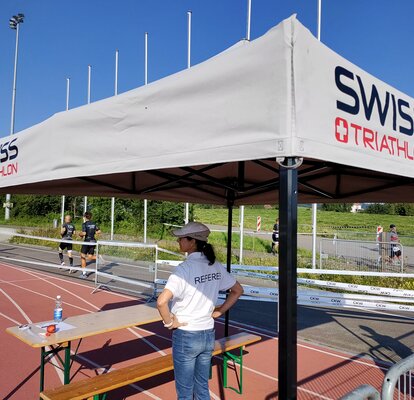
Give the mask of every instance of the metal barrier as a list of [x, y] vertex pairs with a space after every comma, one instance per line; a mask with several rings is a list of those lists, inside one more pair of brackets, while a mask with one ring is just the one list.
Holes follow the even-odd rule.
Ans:
[[358, 387], [351, 392], [340, 398], [342, 399], [339, 400], [380, 400], [380, 394], [375, 388], [370, 385], [366, 384], [365, 384]]
[[382, 400], [405, 399], [411, 399], [414, 392], [414, 355], [412, 355], [395, 364], [390, 368], [385, 376], [382, 388]]
[[[96, 289], [101, 288], [119, 288], [122, 282], [122, 289], [134, 292], [139, 292], [150, 295], [151, 294], [153, 282], [157, 279], [157, 268], [158, 248], [156, 245], [128, 242], [98, 241], [96, 248], [96, 262], [95, 285]], [[137, 290], [137, 286], [135, 283], [143, 283], [140, 290]]]
[[322, 269], [363, 271], [386, 272], [404, 272], [404, 249], [402, 243], [364, 241], [335, 239], [324, 239], [320, 240], [320, 260], [319, 267]]
[[159, 254], [169, 254], [183, 259], [183, 255], [159, 247], [155, 244], [149, 244], [130, 242], [98, 241], [96, 248], [96, 256], [95, 290], [102, 288], [111, 288], [120, 289], [147, 295], [152, 299], [156, 293], [158, 280], [168, 278], [177, 262], [162, 262], [159, 258]]

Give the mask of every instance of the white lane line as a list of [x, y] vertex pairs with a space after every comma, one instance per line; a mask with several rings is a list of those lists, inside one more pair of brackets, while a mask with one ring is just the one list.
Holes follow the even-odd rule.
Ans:
[[[251, 368], [244, 365], [243, 364], [243, 369], [245, 369], [251, 372], [266, 378], [274, 381], [277, 382], [279, 381], [278, 378], [274, 377]], [[298, 389], [299, 390], [315, 396], [321, 399], [328, 400], [334, 400], [330, 398], [304, 388], [299, 386]]]
[[154, 350], [160, 354], [160, 355], [164, 356], [167, 354], [143, 336], [131, 328], [126, 329], [135, 336], [142, 340], [144, 342]]
[[[72, 280], [69, 280], [52, 275], [50, 275], [47, 271], [43, 271], [30, 269], [26, 267], [18, 267], [15, 265], [9, 264], [5, 262], [1, 262], [0, 267], [4, 267], [14, 269], [23, 272], [29, 271], [40, 276], [46, 276], [50, 279], [58, 280], [61, 281], [89, 289], [89, 290], [93, 288], [93, 286], [82, 283], [76, 282]], [[114, 292], [105, 292], [111, 295], [120, 297], [133, 300], [139, 301], [141, 300], [132, 296]]]
[[39, 279], [37, 278], [32, 278], [34, 279], [27, 278], [29, 279], [20, 279], [7, 281], [2, 279], [1, 278], [0, 283], [5, 283], [3, 284], [11, 283], [22, 282], [35, 281]]
[[[77, 295], [71, 291], [64, 288], [54, 283], [49, 281], [45, 278], [39, 277], [39, 280], [46, 282], [46, 283], [58, 288], [63, 291], [71, 295], [84, 302], [97, 311], [100, 311], [100, 308], [81, 297]], [[154, 350], [158, 352], [161, 355], [165, 355], [167, 354], [152, 343], [147, 339], [131, 328], [126, 329], [135, 336], [139, 338], [140, 339]], [[35, 276], [35, 274], [29, 271], [23, 271], [31, 276]], [[90, 313], [95, 312], [89, 310], [88, 312]], [[64, 302], [64, 304], [68, 304], [70, 303]]]
[[[388, 368], [378, 366], [374, 359], [371, 364], [367, 361], [362, 361], [364, 357], [356, 355], [345, 356], [315, 347], [299, 343], [296, 346], [300, 347], [317, 352], [338, 358], [344, 360], [348, 360], [349, 362], [353, 362], [359, 364], [369, 366], [373, 368], [378, 368], [384, 370], [388, 370]], [[261, 329], [257, 330], [246, 328], [252, 326], [250, 325], [237, 322], [237, 325], [233, 324], [228, 325], [239, 329], [243, 329], [246, 331], [264, 336], [269, 339], [273, 340], [278, 341], [278, 338], [267, 334], [262, 332]], [[377, 361], [387, 365], [387, 362], [380, 360]], [[224, 325], [224, 323], [216, 320], [220, 324]], [[238, 326], [239, 324], [243, 327]]]
[[[34, 273], [27, 271], [23, 271], [28, 275], [37, 277], [38, 280], [40, 280], [47, 283], [48, 284], [58, 288], [58, 289], [71, 295], [79, 300], [83, 301], [84, 302], [88, 305], [96, 310], [100, 310], [100, 308], [96, 306], [80, 296], [67, 289], [66, 289], [59, 285], [49, 281], [49, 280], [42, 277], [38, 277]], [[63, 304], [67, 304], [64, 301]], [[91, 312], [93, 311], [88, 311]]]
[[[45, 278], [39, 277], [38, 279], [58, 288], [63, 291], [71, 295], [84, 302], [97, 311], [101, 310], [100, 309], [100, 308], [81, 297], [77, 295], [71, 291], [64, 288], [54, 283], [49, 281]], [[166, 354], [165, 352], [160, 349], [140, 334], [131, 328], [126, 329], [135, 336], [142, 340], [145, 343], [154, 350], [158, 352], [161, 355], [165, 356]], [[35, 274], [30, 271], [23, 271], [31, 276], [35, 276]], [[94, 311], [89, 311], [87, 312], [91, 313]], [[64, 304], [69, 304], [66, 302], [64, 302]]]
[[[46, 298], [54, 301], [56, 300], [55, 298], [36, 291], [32, 290], [16, 284], [12, 283], [9, 285], [16, 287], [20, 289]], [[66, 304], [77, 309], [87, 312], [91, 312], [90, 310], [80, 307], [68, 302], [65, 302], [65, 305]]]
[[214, 393], [210, 390], [209, 389], [209, 393], [211, 397], [215, 400], [221, 400], [221, 398]]
[[[5, 297], [9, 299], [9, 300], [18, 310], [24, 318], [29, 324], [33, 323], [31, 319], [29, 317], [14, 299], [10, 296], [2, 289], [0, 289], [0, 291]], [[50, 359], [54, 361], [52, 364], [61, 382], [62, 385], [64, 381], [64, 377], [63, 372], [56, 364], [57, 362], [57, 358], [56, 355], [53, 355]], [[48, 346], [45, 347], [46, 351], [50, 351], [52, 349]]]
[[18, 321], [17, 321], [10, 317], [0, 312], [0, 316], [1, 316], [10, 321], [16, 325], [20, 325], [22, 324]]
[[[380, 367], [377, 365], [372, 364], [360, 360], [354, 359], [351, 357], [342, 356], [328, 351], [312, 347], [298, 343], [298, 346], [314, 351], [331, 356], [344, 360], [349, 360], [347, 361], [357, 363], [359, 364], [369, 366], [373, 368], [386, 369], [388, 368]], [[234, 324], [230, 324], [230, 326], [240, 329], [243, 329], [247, 331], [265, 336], [270, 339], [278, 341], [278, 338], [266, 334], [255, 329], [247, 329], [247, 327], [252, 325], [244, 324], [240, 324], [244, 327], [242, 328]], [[53, 299], [53, 298], [30, 290], [14, 284], [13, 285], [40, 295], [48, 298]], [[71, 305], [81, 309], [88, 312], [92, 311]], [[216, 321], [221, 324], [224, 325], [224, 323], [220, 321]], [[10, 267], [12, 268], [20, 270], [19, 268], [15, 267]], [[157, 334], [154, 335], [162, 337]], [[24, 272], [31, 273], [26, 271]]]
[[7, 294], [4, 290], [0, 288], [0, 292], [12, 303], [26, 320], [27, 322], [31, 324], [32, 322], [29, 317], [26, 313], [17, 303], [12, 297]]
[[[331, 356], [345, 360], [374, 368], [387, 369], [387, 368], [380, 367], [377, 365], [362, 361], [353, 359], [350, 357], [343, 356], [327, 351], [315, 348], [298, 343], [298, 346], [314, 351], [322, 353]], [[249, 332], [260, 334], [270, 339], [277, 340], [279, 339], [264, 333], [257, 329], [245, 329], [248, 327], [255, 328], [252, 326], [244, 323], [240, 323], [246, 331], [251, 331]], [[155, 335], [162, 338], [170, 341], [171, 340], [155, 333]], [[230, 324], [230, 326], [240, 329], [240, 327], [234, 324]], [[136, 326], [135, 329], [139, 329], [145, 331], [145, 330]], [[221, 324], [224, 325], [224, 323], [220, 321], [216, 321]], [[270, 331], [263, 329], [265, 331], [270, 332]], [[394, 317], [396, 315], [390, 314]], [[256, 372], [260, 374], [259, 371]], [[271, 379], [276, 379], [275, 377]], [[412, 319], [407, 317], [405, 318]], [[380, 313], [382, 312], [377, 312]]]
[[[243, 365], [243, 369], [251, 372], [258, 375], [276, 382], [280, 381], [279, 380], [278, 378], [274, 377], [262, 372], [256, 370], [252, 368], [248, 367], [244, 364]], [[298, 390], [302, 391], [317, 397], [318, 398], [325, 400], [335, 400], [333, 399], [325, 396], [321, 394], [317, 393], [305, 388], [298, 386]], [[214, 356], [222, 361], [223, 357], [221, 356]], [[238, 368], [240, 367], [236, 365], [237, 369]]]
[[139, 326], [135, 326], [134, 329], [139, 330], [151, 336], [158, 336], [156, 337], [161, 338], [170, 342], [171, 342], [171, 338], [169, 338], [154, 332], [146, 330], [146, 329]]
[[[162, 351], [137, 332], [134, 332], [131, 328], [127, 329], [135, 336], [139, 337], [141, 339], [151, 347], [155, 350], [162, 355], [166, 355], [166, 353]], [[39, 278], [39, 279], [59, 288], [73, 295], [79, 299], [85, 302], [97, 310], [100, 308], [85, 300], [68, 290], [62, 288], [54, 283], [50, 282], [43, 278]], [[0, 287], [0, 291], [12, 301], [22, 314], [29, 323], [32, 323], [29, 318], [13, 299], [11, 299]], [[161, 400], [156, 396], [152, 395], [151, 393], [136, 385], [131, 385], [136, 389], [144, 393], [150, 397]], [[83, 358], [89, 362], [95, 364], [91, 360], [87, 360], [85, 357], [78, 355], [78, 357]], [[28, 275], [33, 275], [30, 271], [25, 271]], [[63, 382], [63, 372], [59, 370], [62, 376], [62, 384]], [[86, 310], [87, 312], [91, 313], [94, 311]], [[65, 302], [63, 304], [71, 304]], [[99, 369], [103, 367], [98, 366]], [[51, 298], [53, 297], [45, 296]]]
[[[344, 360], [346, 360], [351, 363], [355, 363], [373, 368], [377, 368], [383, 370], [387, 370], [390, 368], [388, 367], [383, 367], [376, 364], [374, 364], [374, 361], [371, 363], [352, 358], [352, 355], [351, 357], [343, 356], [320, 349], [312, 347], [307, 346], [302, 344], [298, 344], [298, 346], [314, 351], [331, 356]], [[383, 363], [387, 363], [379, 359], [379, 362]], [[362, 358], [364, 358], [357, 355], [354, 357]]]

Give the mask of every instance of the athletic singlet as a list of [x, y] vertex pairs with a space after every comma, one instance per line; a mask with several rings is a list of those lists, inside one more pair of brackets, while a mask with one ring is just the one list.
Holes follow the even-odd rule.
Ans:
[[74, 232], [76, 231], [75, 226], [71, 223], [64, 223], [62, 226], [65, 230], [61, 237], [64, 239], [71, 240]]
[[95, 241], [95, 237], [96, 231], [100, 230], [97, 224], [91, 221], [87, 221], [82, 224], [82, 232], [86, 233], [84, 240], [86, 242], [88, 242]]

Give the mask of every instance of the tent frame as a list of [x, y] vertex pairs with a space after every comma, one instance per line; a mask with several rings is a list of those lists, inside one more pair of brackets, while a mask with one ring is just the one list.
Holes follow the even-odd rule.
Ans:
[[[268, 159], [251, 160], [250, 162], [260, 167], [263, 172], [273, 172], [276, 177], [260, 182], [247, 181], [245, 174], [245, 167], [246, 161], [237, 161], [237, 176], [233, 178], [220, 178], [213, 176], [215, 170], [228, 164], [224, 162], [196, 167], [177, 167], [174, 172], [167, 170], [148, 170], [144, 173], [164, 181], [145, 187], [137, 189], [137, 182], [140, 172], [129, 172], [130, 178], [130, 184], [121, 186], [104, 180], [98, 177], [81, 177], [75, 178], [92, 185], [113, 190], [114, 195], [149, 197], [163, 191], [187, 188], [212, 196], [217, 200], [212, 203], [229, 205], [229, 200], [232, 195], [231, 205], [242, 204], [244, 199], [254, 196], [270, 193], [279, 189], [280, 185], [280, 171], [274, 158]], [[346, 201], [350, 198], [354, 198], [363, 194], [374, 193], [393, 188], [413, 185], [413, 179], [410, 178], [349, 167], [327, 162], [315, 160], [305, 160], [304, 164], [298, 171], [298, 184], [302, 195], [312, 196], [320, 202], [322, 197], [324, 202]], [[368, 178], [379, 181], [370, 187], [345, 189], [341, 186], [345, 176], [355, 178]], [[334, 182], [329, 190], [318, 186], [318, 180], [325, 179], [334, 175]]]

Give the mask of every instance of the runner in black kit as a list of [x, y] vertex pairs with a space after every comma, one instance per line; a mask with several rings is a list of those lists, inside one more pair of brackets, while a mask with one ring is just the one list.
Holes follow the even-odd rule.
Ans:
[[272, 242], [271, 251], [273, 254], [277, 254], [275, 253], [278, 252], [279, 242], [279, 218], [277, 218], [273, 227], [272, 238]]
[[[62, 239], [66, 240], [72, 240], [76, 230], [70, 215], [66, 215], [64, 219], [64, 223], [61, 228], [61, 232]], [[63, 258], [63, 252], [66, 248], [67, 254], [69, 259], [70, 267], [69, 273], [72, 273], [73, 262], [72, 251], [72, 243], [61, 242], [58, 249], [61, 266], [65, 265]]]
[[[81, 237], [84, 237], [84, 242], [94, 243], [96, 240], [95, 235], [101, 232], [99, 226], [95, 222], [91, 221], [92, 215], [90, 212], [84, 212], [84, 222], [82, 225], [82, 231], [80, 234]], [[90, 259], [96, 260], [96, 256], [94, 254], [95, 249], [95, 245], [90, 245], [84, 244], [81, 248], [81, 267], [86, 269], [86, 255]], [[85, 278], [87, 276], [85, 270], [82, 273], [82, 278]]]

